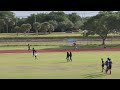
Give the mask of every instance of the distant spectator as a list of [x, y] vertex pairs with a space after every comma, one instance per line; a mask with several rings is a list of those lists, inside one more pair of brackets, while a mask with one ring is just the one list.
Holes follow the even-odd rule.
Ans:
[[30, 45], [28, 43], [28, 50], [30, 50]]
[[77, 49], [77, 46], [76, 45], [78, 44], [74, 43], [73, 42], [74, 49]]

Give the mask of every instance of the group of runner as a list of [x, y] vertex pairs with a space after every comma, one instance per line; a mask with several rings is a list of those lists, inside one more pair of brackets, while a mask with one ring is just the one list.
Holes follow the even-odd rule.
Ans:
[[[105, 71], [106, 75], [109, 70], [109, 74], [111, 74], [112, 64], [112, 62], [110, 58], [107, 58], [106, 62], [104, 63], [103, 57], [102, 59], [101, 57], [102, 63], [102, 73], [104, 69]], [[103, 67], [106, 66], [106, 69]]]

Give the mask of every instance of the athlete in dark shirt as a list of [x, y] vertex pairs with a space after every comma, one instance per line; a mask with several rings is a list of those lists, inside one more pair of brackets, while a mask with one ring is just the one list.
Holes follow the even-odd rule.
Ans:
[[106, 74], [108, 71], [109, 65], [108, 61], [109, 59], [108, 57], [106, 63], [105, 61], [106, 69]]
[[101, 58], [102, 62], [102, 73], [104, 69], [104, 63], [103, 58]]
[[111, 75], [112, 62], [110, 58], [109, 60], [108, 64], [109, 62], [109, 67], [108, 68], [110, 72]]
[[70, 52], [70, 59], [72, 62], [72, 52]]
[[35, 51], [34, 47], [32, 51], [33, 53], [33, 58], [34, 56]]
[[68, 63], [69, 60], [69, 52], [67, 52], [67, 56], [66, 57]]

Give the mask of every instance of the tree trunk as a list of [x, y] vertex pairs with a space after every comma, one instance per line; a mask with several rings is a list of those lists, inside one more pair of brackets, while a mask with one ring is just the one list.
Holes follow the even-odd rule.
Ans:
[[51, 33], [49, 29], [49, 35]]
[[38, 35], [38, 30], [36, 30], [36, 34]]
[[6, 24], [7, 34], [8, 32], [8, 25]]
[[101, 39], [104, 41], [102, 41], [102, 45], [105, 45], [105, 39]]
[[18, 32], [16, 32], [17, 34], [18, 37]]

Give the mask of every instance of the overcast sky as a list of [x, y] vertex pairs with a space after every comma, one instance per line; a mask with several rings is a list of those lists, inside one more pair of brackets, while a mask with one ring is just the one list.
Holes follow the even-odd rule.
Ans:
[[[14, 12], [17, 17], [25, 17], [29, 16], [34, 13], [36, 14], [39, 13], [48, 13], [52, 11], [11, 11]], [[63, 11], [67, 14], [69, 14], [74, 12], [81, 16], [82, 17], [90, 16], [94, 16], [94, 15], [98, 14], [99, 11]]]

